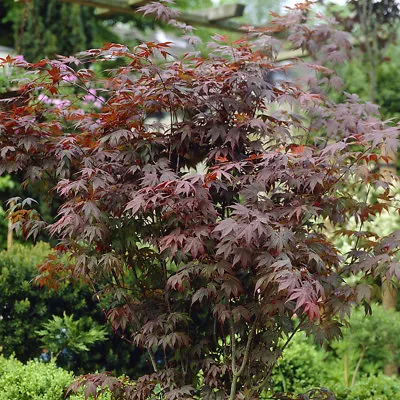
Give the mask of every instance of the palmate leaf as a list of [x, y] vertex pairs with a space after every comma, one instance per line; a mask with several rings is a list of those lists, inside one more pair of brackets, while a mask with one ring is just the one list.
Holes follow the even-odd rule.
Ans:
[[139, 13], [140, 11], [144, 15], [154, 15], [158, 19], [163, 21], [167, 21], [178, 15], [178, 12], [168, 7], [168, 4], [172, 4], [174, 2], [171, 0], [162, 0], [158, 2], [152, 2], [143, 6], [138, 8]]
[[135, 194], [134, 197], [134, 199], [127, 203], [127, 204], [125, 207], [125, 211], [131, 210], [130, 211], [134, 216], [142, 207], [143, 209], [146, 203], [144, 198], [143, 195], [139, 194]]
[[228, 218], [219, 222], [215, 229], [214, 228], [214, 232], [221, 232], [221, 236], [223, 237], [227, 235], [233, 231], [235, 227], [236, 224], [234, 220], [230, 218]]
[[360, 302], [365, 299], [368, 303], [371, 299], [372, 291], [370, 285], [363, 284], [359, 284], [356, 288], [356, 299], [358, 303], [362, 303]]
[[195, 257], [202, 255], [200, 254], [204, 254], [205, 251], [203, 243], [201, 239], [196, 237], [188, 237], [186, 240], [185, 246], [183, 249], [184, 252], [187, 252], [191, 254], [193, 258], [197, 258]]
[[209, 295], [209, 291], [208, 289], [203, 287], [197, 290], [192, 297], [192, 304], [196, 302], [197, 301], [202, 302], [204, 298], [208, 299]]

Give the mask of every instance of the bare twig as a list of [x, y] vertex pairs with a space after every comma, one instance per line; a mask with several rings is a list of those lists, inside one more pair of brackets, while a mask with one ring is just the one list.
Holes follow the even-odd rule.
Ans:
[[363, 359], [365, 356], [367, 348], [366, 346], [363, 346], [363, 348], [360, 356], [358, 360], [357, 364], [353, 373], [352, 381], [351, 383], [351, 387], [353, 387], [355, 383], [357, 374], [361, 365], [361, 363]]

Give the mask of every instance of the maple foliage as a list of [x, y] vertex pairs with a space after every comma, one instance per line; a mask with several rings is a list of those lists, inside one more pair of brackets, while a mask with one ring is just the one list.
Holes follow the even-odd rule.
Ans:
[[[399, 247], [399, 231], [384, 238], [369, 237], [362, 223], [396, 204], [390, 194], [395, 177], [380, 174], [376, 165], [390, 161], [379, 153], [383, 145], [389, 153], [397, 148], [399, 129], [378, 119], [376, 107], [348, 93], [345, 103], [335, 104], [325, 94], [331, 86], [340, 90], [341, 82], [334, 72], [334, 64], [346, 61], [351, 46], [347, 35], [339, 32], [320, 16], [316, 25], [305, 19], [302, 5], [284, 16], [276, 16], [269, 27], [262, 29], [249, 28], [243, 39], [231, 42], [218, 34], [210, 44], [208, 58], [192, 52], [179, 59], [169, 54], [169, 43], [143, 43], [132, 50], [115, 43], [75, 55], [31, 64], [9, 58], [1, 61], [27, 70], [20, 92], [26, 101], [0, 112], [0, 173], [24, 172], [27, 185], [40, 179], [49, 183], [49, 195], [57, 196], [61, 203], [56, 220], [47, 225], [26, 201], [13, 199], [12, 217], [18, 230], [34, 238], [43, 228], [59, 241], [56, 251], [70, 255], [71, 265], [64, 267], [54, 259], [42, 265], [38, 281], [47, 285], [60, 270], [87, 281], [107, 308], [108, 321], [127, 338], [146, 352], [152, 372], [131, 383], [103, 374], [84, 376], [72, 389], [84, 385], [86, 397], [107, 386], [122, 398], [148, 399], [156, 389], [164, 399], [215, 398], [259, 398], [282, 351], [279, 339], [290, 338], [298, 329], [314, 334], [318, 341], [336, 337], [353, 304], [369, 301], [371, 289], [363, 278], [380, 276], [389, 280], [400, 275], [400, 264], [392, 259]], [[324, 225], [341, 230], [349, 219], [355, 219], [361, 229], [350, 233], [360, 238], [350, 254], [340, 254]], [[309, 52], [314, 61], [277, 62], [280, 41], [271, 35], [288, 32], [285, 42]], [[85, 66], [87, 62], [103, 62], [118, 57], [124, 65], [109, 71], [107, 78], [99, 78]], [[81, 109], [78, 102], [95, 87], [102, 108], [92, 112]], [[166, 19], [170, 17], [165, 1], [144, 6], [142, 11]], [[354, 195], [360, 187], [380, 188], [382, 194], [377, 199], [361, 201]], [[361, 285], [351, 286], [343, 278], [352, 272], [361, 275]], [[61, 100], [44, 103], [43, 95]], [[161, 113], [167, 114], [167, 122], [154, 117]]]

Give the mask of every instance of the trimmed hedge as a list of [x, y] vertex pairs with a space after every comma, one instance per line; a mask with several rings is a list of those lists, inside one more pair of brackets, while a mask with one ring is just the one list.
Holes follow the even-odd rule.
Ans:
[[[36, 361], [28, 361], [25, 365], [14, 358], [7, 359], [0, 355], [0, 400], [63, 400], [66, 389], [73, 381], [74, 377], [72, 373], [57, 367], [54, 362], [48, 363], [44, 363]], [[84, 400], [83, 393], [79, 395], [73, 395], [68, 398], [71, 400]], [[110, 394], [105, 394], [99, 397], [99, 400], [111, 400]]]

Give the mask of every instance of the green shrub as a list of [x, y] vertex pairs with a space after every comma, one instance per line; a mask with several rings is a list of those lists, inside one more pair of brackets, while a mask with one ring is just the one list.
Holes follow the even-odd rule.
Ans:
[[[350, 326], [343, 329], [343, 338], [332, 344], [336, 361], [342, 368], [346, 354], [348, 358], [349, 378], [350, 383], [352, 379], [358, 363], [359, 369], [354, 380], [357, 381], [361, 375], [367, 376], [372, 375], [377, 375], [382, 372], [386, 363], [400, 362], [400, 314], [394, 310], [385, 310], [382, 305], [376, 304], [372, 304], [372, 314], [367, 316], [362, 308], [358, 308], [353, 311], [349, 320]], [[389, 349], [386, 344], [391, 344]]]
[[[72, 383], [74, 378], [72, 373], [58, 367], [53, 363], [43, 363], [36, 361], [28, 361], [25, 365], [14, 358], [7, 359], [0, 355], [0, 400], [63, 400], [67, 386]], [[74, 395], [69, 397], [70, 400], [84, 400], [84, 394]], [[110, 394], [104, 394], [98, 400], [110, 400]]]
[[[90, 290], [82, 284], [72, 284], [67, 282], [61, 285], [57, 292], [53, 289], [41, 288], [33, 283], [34, 278], [37, 274], [36, 266], [42, 263], [51, 250], [49, 244], [40, 242], [34, 246], [28, 245], [15, 244], [10, 251], [0, 251], [0, 348], [4, 356], [8, 357], [14, 354], [17, 359], [23, 362], [42, 356], [43, 341], [37, 331], [44, 328], [46, 324], [53, 320], [53, 316], [74, 315], [74, 320], [78, 320], [81, 327], [88, 329], [92, 326], [104, 325], [105, 316], [97, 302], [93, 299]], [[70, 348], [60, 354], [57, 360], [58, 365], [71, 370], [78, 374], [106, 369], [117, 374], [126, 373], [131, 374], [138, 363], [141, 353], [130, 344], [122, 342], [109, 329], [107, 333], [107, 341], [90, 346], [90, 351], [72, 352]]]
[[39, 243], [34, 246], [15, 244], [11, 251], [0, 251], [0, 317], [1, 321], [0, 328], [0, 341], [4, 355], [9, 357], [12, 353], [23, 362], [41, 355], [41, 337], [35, 332], [55, 315], [62, 315], [64, 311], [69, 314], [74, 313], [77, 317], [93, 315], [104, 323], [104, 318], [96, 303], [91, 298], [90, 292], [80, 285], [63, 285], [58, 292], [37, 286], [32, 282], [37, 273], [36, 266], [44, 261], [45, 257], [50, 253], [50, 246], [46, 243]]
[[298, 333], [292, 340], [288, 347], [285, 349], [279, 362], [272, 373], [273, 389], [276, 392], [282, 392], [303, 393], [312, 388], [326, 386], [327, 375], [326, 370], [327, 370], [325, 362], [326, 354], [323, 350], [318, 349], [303, 333]]
[[[380, 304], [372, 304], [372, 315], [365, 315], [364, 309], [358, 308], [353, 311], [349, 320], [350, 326], [343, 329], [343, 338], [332, 343], [329, 352], [317, 347], [302, 332], [296, 335], [285, 350], [278, 364], [272, 372], [271, 392], [285, 392], [293, 393], [295, 398], [297, 394], [302, 394], [313, 388], [326, 387], [334, 393], [337, 400], [364, 400], [375, 399], [379, 400], [400, 399], [400, 379], [382, 375], [384, 364], [388, 362], [400, 362], [400, 337], [398, 333], [400, 329], [400, 318], [398, 312], [383, 309]], [[344, 382], [344, 358], [347, 354], [348, 372], [348, 383], [351, 385], [355, 371], [354, 384], [352, 388], [346, 388]], [[387, 343], [391, 343], [391, 349], [386, 348]], [[270, 392], [265, 398], [271, 398]]]
[[337, 400], [393, 400], [400, 399], [400, 379], [393, 377], [389, 377], [381, 374], [376, 376], [364, 376], [356, 382], [352, 388], [337, 387], [334, 391]]
[[30, 361], [25, 365], [13, 358], [7, 359], [0, 357], [0, 400], [54, 400], [62, 399], [66, 386], [72, 382], [73, 378], [72, 373], [56, 367], [54, 363], [45, 364], [34, 361]]
[[[277, 366], [273, 371], [271, 388], [273, 392], [287, 392], [297, 394], [302, 394], [313, 388], [326, 387], [334, 393], [337, 400], [379, 400], [400, 399], [400, 380], [393, 377], [388, 377], [382, 374], [384, 362], [399, 361], [400, 338], [398, 334], [400, 328], [399, 316], [395, 312], [384, 310], [381, 305], [374, 304], [372, 308], [372, 315], [366, 315], [362, 309], [353, 310], [350, 320], [350, 326], [343, 330], [343, 338], [333, 344], [329, 352], [315, 346], [304, 334], [297, 334], [285, 350]], [[360, 355], [364, 349], [364, 354], [360, 363], [360, 368], [356, 377], [354, 386], [350, 388], [344, 387], [344, 355], [347, 354], [349, 373], [348, 380], [350, 384], [357, 364], [360, 360]], [[386, 346], [387, 342], [392, 344], [391, 352]]]

